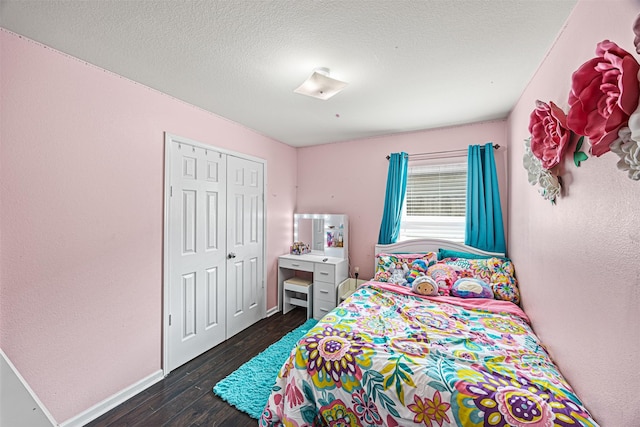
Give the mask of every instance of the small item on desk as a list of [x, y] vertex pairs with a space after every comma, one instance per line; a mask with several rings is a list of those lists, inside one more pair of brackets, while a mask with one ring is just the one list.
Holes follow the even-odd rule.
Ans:
[[326, 262], [328, 261], [328, 258], [325, 258], [321, 261]]
[[310, 253], [310, 249], [309, 245], [302, 242], [294, 242], [292, 246], [290, 246], [290, 254], [299, 255], [306, 254]]

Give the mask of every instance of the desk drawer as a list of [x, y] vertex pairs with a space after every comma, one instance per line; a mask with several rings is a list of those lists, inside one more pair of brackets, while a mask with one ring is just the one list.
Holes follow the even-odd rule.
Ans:
[[315, 319], [320, 319], [336, 307], [335, 301], [331, 302], [323, 299], [317, 300], [314, 299], [313, 306], [313, 314]]
[[336, 289], [334, 284], [315, 280], [314, 276], [314, 287], [313, 291], [314, 295], [314, 299], [318, 300], [322, 300], [333, 301], [335, 304], [336, 294]]
[[320, 263], [316, 263], [314, 273], [314, 281], [321, 281], [335, 283], [335, 265], [329, 264]]
[[279, 259], [279, 267], [284, 268], [302, 271], [313, 272], [314, 270], [314, 263], [309, 261], [301, 261], [283, 258], [284, 259]]

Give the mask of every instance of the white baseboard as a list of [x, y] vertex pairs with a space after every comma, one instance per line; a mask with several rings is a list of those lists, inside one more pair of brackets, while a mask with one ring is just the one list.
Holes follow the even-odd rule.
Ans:
[[279, 310], [278, 306], [276, 306], [272, 308], [266, 311], [266, 317], [269, 317], [279, 312]]
[[120, 391], [81, 413], [59, 424], [60, 427], [80, 427], [94, 420], [100, 416], [156, 383], [163, 379], [163, 370], [158, 370], [145, 378]]
[[0, 398], [0, 425], [13, 426], [50, 427], [57, 425], [55, 420], [33, 391], [25, 380], [2, 350], [0, 349]]

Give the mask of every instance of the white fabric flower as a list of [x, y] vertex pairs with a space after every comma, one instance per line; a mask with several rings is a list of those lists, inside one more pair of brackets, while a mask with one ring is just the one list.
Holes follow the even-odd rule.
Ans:
[[[640, 106], [630, 115], [627, 127], [621, 128], [618, 133], [618, 137], [610, 146], [611, 151], [618, 155], [620, 159], [617, 164], [618, 169], [628, 172], [629, 178], [633, 180], [640, 180]], [[636, 22], [636, 26], [640, 25], [640, 16]]]
[[640, 114], [637, 109], [632, 115], [629, 121], [629, 126], [633, 126], [635, 129], [628, 127], [621, 128], [618, 133], [618, 137], [610, 146], [611, 151], [618, 155], [620, 159], [617, 163], [617, 168], [623, 171], [627, 171], [630, 179], [635, 180], [640, 180], [640, 147], [638, 142], [640, 138]]
[[560, 195], [561, 187], [560, 183], [558, 178], [547, 170], [544, 170], [539, 177], [539, 183], [542, 188], [538, 190], [543, 197], [543, 198], [552, 202]]
[[549, 200], [553, 203], [555, 203], [555, 199], [560, 195], [561, 187], [559, 179], [551, 172], [543, 168], [540, 160], [534, 156], [530, 148], [530, 138], [525, 140], [525, 152], [523, 158], [523, 164], [528, 174], [528, 180], [531, 185], [539, 184], [542, 188], [539, 189], [539, 192], [545, 200]]
[[534, 156], [530, 148], [530, 142], [531, 138], [525, 139], [525, 152], [523, 158], [523, 163], [524, 167], [527, 171], [528, 175], [528, 180], [531, 185], [535, 185], [538, 183], [538, 179], [543, 169], [541, 162], [538, 158]]

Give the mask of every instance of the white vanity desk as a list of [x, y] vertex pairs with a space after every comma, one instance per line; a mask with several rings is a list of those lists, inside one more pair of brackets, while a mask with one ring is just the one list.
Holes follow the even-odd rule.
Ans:
[[[311, 229], [307, 238], [300, 229], [300, 236], [307, 242], [313, 242], [320, 248], [324, 245], [324, 253], [315, 251], [309, 254], [298, 255], [288, 254], [283, 255], [278, 258], [278, 279], [279, 305], [282, 309], [284, 281], [295, 276], [297, 271], [313, 273], [312, 281], [313, 285], [312, 296], [313, 317], [318, 320], [338, 305], [338, 287], [349, 276], [349, 267], [347, 253], [347, 245], [348, 221], [346, 215], [330, 215], [296, 214], [296, 222], [294, 226], [296, 240], [298, 236], [298, 218], [314, 217], [318, 230], [317, 236], [311, 236]], [[339, 231], [341, 247], [327, 247], [326, 239], [323, 243], [327, 231]]]
[[278, 256], [278, 289], [283, 289], [285, 280], [289, 279], [295, 275], [296, 271], [307, 271], [313, 273], [313, 317], [318, 320], [337, 306], [338, 298], [338, 287], [349, 275], [349, 264], [346, 259], [313, 254], [295, 255], [287, 255]]

